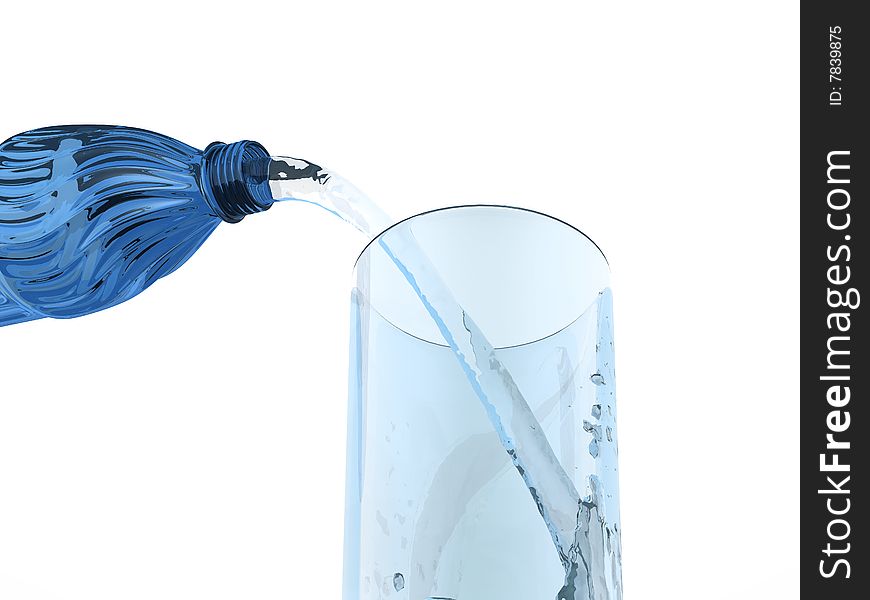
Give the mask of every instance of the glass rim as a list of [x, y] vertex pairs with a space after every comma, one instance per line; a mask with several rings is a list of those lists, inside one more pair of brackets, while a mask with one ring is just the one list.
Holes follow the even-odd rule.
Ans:
[[377, 240], [394, 228], [410, 220], [436, 213], [461, 209], [482, 208], [492, 208], [513, 210], [542, 216], [557, 222], [575, 231], [585, 237], [599, 252], [610, 270], [610, 264], [602, 249], [589, 235], [570, 223], [547, 213], [528, 208], [510, 205], [478, 203], [474, 204], [464, 204], [441, 207], [417, 213], [397, 221], [379, 232], [368, 241], [355, 260], [353, 266], [354, 270], [362, 257]]
[[[550, 223], [554, 235], [567, 236], [587, 245], [590, 259], [597, 262], [603, 268], [609, 280], [611, 274], [610, 265], [601, 247], [584, 232], [578, 228], [563, 220], [543, 212], [526, 208], [507, 205], [482, 203], [440, 207], [409, 216], [392, 224], [369, 240], [355, 261], [353, 269], [355, 278], [362, 259], [371, 256], [372, 243], [380, 240], [393, 229], [417, 218], [424, 217], [419, 223], [427, 223], [426, 216], [444, 213], [462, 220], [463, 210], [473, 211], [483, 209], [481, 215], [496, 215], [501, 214], [518, 220], [521, 227], [525, 219], [530, 221], [530, 227], [534, 227], [533, 223]], [[577, 304], [580, 310], [575, 309], [565, 313], [565, 319], [555, 323], [551, 323], [552, 327], [541, 328], [535, 335], [512, 337], [499, 341], [491, 339], [495, 349], [505, 349], [525, 346], [539, 342], [558, 334], [575, 324], [587, 311], [592, 304]], [[442, 347], [448, 347], [437, 334], [425, 333], [410, 320], [399, 318], [389, 310], [384, 311], [380, 302], [374, 302], [370, 299], [370, 309], [397, 330], [420, 341]], [[594, 303], [595, 299], [590, 299], [590, 303]]]

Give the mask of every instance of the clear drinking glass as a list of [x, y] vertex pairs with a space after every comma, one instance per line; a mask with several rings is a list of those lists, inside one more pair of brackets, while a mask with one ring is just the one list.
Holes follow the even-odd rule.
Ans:
[[[609, 268], [599, 248], [578, 229], [538, 212], [501, 206], [463, 206], [423, 213], [394, 225], [371, 242], [358, 259], [352, 296], [344, 600], [397, 599], [509, 600], [580, 599], [611, 600], [621, 598], [621, 563], [615, 398]], [[492, 344], [494, 354], [513, 379], [535, 417], [526, 426], [540, 428], [558, 464], [577, 493], [577, 541], [570, 552], [556, 543], [553, 528], [508, 452], [450, 347], [415, 292], [379, 242], [392, 236], [411, 234], [452, 293]]]

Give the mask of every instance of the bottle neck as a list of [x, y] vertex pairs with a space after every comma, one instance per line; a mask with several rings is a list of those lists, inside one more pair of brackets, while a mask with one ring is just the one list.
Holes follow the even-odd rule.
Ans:
[[237, 223], [247, 215], [268, 210], [273, 202], [269, 184], [269, 154], [261, 144], [253, 141], [241, 141], [229, 144], [218, 142], [210, 144], [203, 153], [201, 179], [202, 189], [207, 202], [219, 217], [226, 222]]

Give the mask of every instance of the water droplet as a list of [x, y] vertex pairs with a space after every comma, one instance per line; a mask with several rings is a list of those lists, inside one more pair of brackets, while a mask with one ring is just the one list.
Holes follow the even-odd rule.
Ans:
[[594, 384], [599, 386], [603, 385], [607, 384], [606, 383], [603, 377], [600, 373], [595, 373], [590, 376], [590, 381]]
[[602, 435], [601, 430], [601, 425], [594, 425], [584, 419], [583, 424], [583, 428], [585, 432], [591, 433], [595, 441], [601, 440]]
[[393, 577], [393, 585], [396, 591], [400, 591], [404, 589], [405, 583], [404, 577], [402, 573], [396, 572]]
[[599, 404], [592, 405], [591, 416], [596, 419], [600, 419], [601, 415], [601, 405]]
[[593, 439], [589, 444], [588, 449], [590, 454], [593, 458], [597, 458], [599, 454], [599, 446], [597, 440]]
[[612, 431], [611, 427], [608, 426], [606, 429], [606, 436], [608, 440], [608, 441], [612, 442], [613, 441], [612, 436]]

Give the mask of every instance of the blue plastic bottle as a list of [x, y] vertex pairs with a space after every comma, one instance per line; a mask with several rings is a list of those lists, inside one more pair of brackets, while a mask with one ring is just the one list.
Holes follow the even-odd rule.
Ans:
[[63, 126], [34, 130], [14, 136], [0, 145], [0, 326], [46, 317], [70, 318], [105, 309], [131, 298], [188, 260], [221, 222], [240, 222], [247, 215], [267, 210], [273, 201], [269, 185], [270, 158], [264, 147], [256, 142], [212, 143], [204, 152], [162, 135], [139, 129], [116, 126]]

